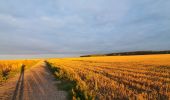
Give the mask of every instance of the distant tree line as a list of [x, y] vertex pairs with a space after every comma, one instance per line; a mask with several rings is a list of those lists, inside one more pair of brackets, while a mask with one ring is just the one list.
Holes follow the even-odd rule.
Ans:
[[79, 57], [90, 57], [103, 56], [120, 56], [133, 55], [144, 55], [157, 54], [170, 54], [170, 50], [165, 50], [167, 51], [139, 51], [125, 52], [114, 53], [102, 54], [96, 54], [92, 55], [94, 54], [90, 55], [85, 55]]

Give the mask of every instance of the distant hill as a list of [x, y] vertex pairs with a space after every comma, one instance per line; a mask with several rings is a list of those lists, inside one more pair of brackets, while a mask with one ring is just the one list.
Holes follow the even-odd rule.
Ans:
[[103, 56], [120, 56], [133, 55], [143, 55], [156, 54], [170, 54], [170, 50], [165, 50], [167, 51], [138, 51], [124, 52], [113, 53], [103, 54], [99, 54], [85, 55], [79, 57], [90, 57]]

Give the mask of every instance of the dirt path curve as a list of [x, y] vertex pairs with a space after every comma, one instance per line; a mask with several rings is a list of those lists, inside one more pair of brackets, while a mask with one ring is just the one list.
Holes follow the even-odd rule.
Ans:
[[40, 62], [29, 70], [24, 72], [24, 66], [22, 69], [21, 73], [14, 78], [9, 80], [9, 81], [2, 86], [0, 86], [0, 100], [66, 100], [66, 92], [62, 91], [57, 89], [57, 87], [56, 83], [60, 81], [56, 81], [54, 76], [51, 73], [47, 67], [45, 62]]

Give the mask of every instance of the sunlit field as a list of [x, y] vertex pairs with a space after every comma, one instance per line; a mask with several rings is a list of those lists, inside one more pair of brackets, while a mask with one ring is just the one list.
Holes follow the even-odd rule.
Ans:
[[39, 61], [41, 60], [0, 60], [0, 84], [4, 81], [5, 81], [16, 74], [20, 72], [22, 66], [26, 67], [24, 68], [27, 69], [34, 65]]
[[[136, 99], [141, 100], [146, 99], [153, 100], [157, 99], [158, 100], [166, 100], [170, 99], [170, 55], [166, 54], [168, 55], [153, 55], [131, 56], [120, 56], [98, 57], [91, 57], [75, 58], [53, 59], [49, 59], [48, 62], [53, 66], [51, 66], [54, 70], [57, 77], [63, 79], [71, 81], [76, 83], [76, 87], [72, 89], [73, 100], [75, 98], [96, 99], [98, 100], [119, 99], [125, 100], [126, 99]], [[75, 93], [77, 92], [81, 92], [81, 94], [79, 93]]]

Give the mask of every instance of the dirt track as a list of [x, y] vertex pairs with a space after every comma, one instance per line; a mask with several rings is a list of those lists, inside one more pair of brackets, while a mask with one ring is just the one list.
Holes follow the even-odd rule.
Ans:
[[57, 89], [57, 87], [56, 83], [60, 81], [56, 81], [54, 77], [50, 72], [46, 66], [47, 65], [43, 62], [41, 62], [36, 65], [29, 70], [28, 71], [24, 71], [24, 66], [23, 68], [19, 76], [18, 74], [15, 78], [11, 79], [6, 83], [2, 86], [0, 88], [0, 100], [66, 100], [66, 92], [62, 91]]

